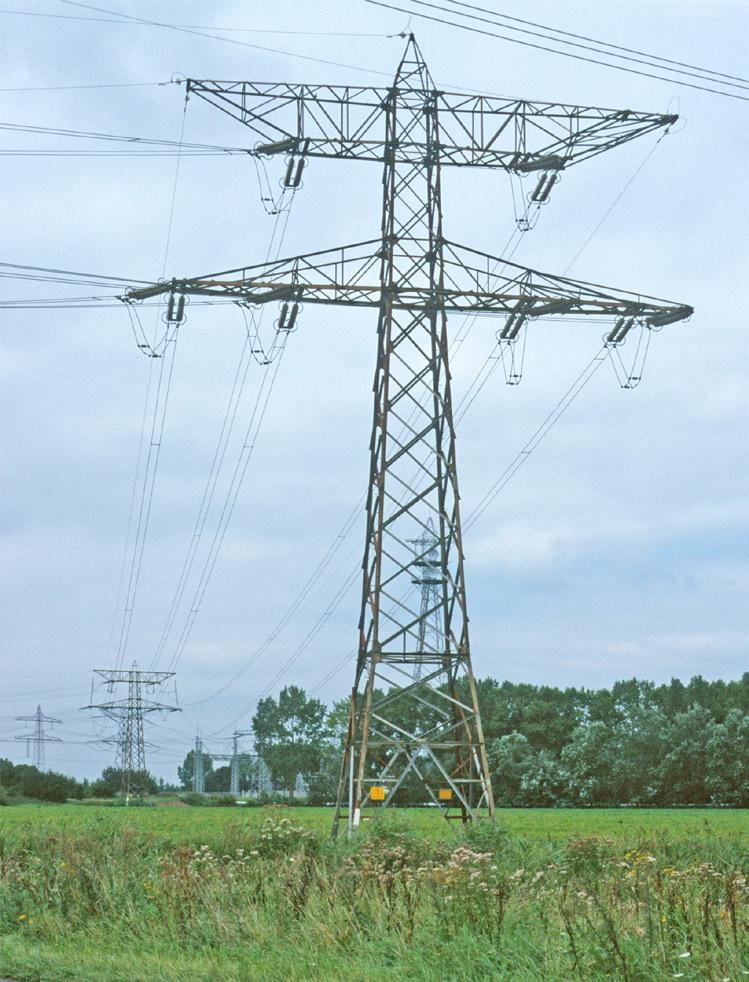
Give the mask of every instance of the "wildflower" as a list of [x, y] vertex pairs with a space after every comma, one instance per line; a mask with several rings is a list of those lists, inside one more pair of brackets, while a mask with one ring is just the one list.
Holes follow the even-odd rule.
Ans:
[[21, 922], [26, 920], [26, 915], [24, 914], [20, 914], [18, 918], [19, 922], [20, 920]]

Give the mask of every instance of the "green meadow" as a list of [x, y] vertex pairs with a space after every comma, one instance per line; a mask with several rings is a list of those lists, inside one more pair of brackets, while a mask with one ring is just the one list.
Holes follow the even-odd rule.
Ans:
[[738, 980], [749, 977], [747, 855], [749, 820], [742, 810], [504, 809], [496, 821], [453, 833], [434, 810], [404, 809], [370, 821], [354, 841], [330, 842], [330, 808], [111, 807], [74, 804], [61, 806], [24, 805], [0, 809], [0, 975], [20, 980], [150, 980], [407, 979], [628, 980]]
[[[220, 837], [226, 829], [250, 832], [258, 830], [269, 815], [288, 818], [321, 835], [330, 834], [333, 810], [323, 807], [301, 807], [285, 808], [281, 806], [217, 808], [174, 806], [170, 803], [150, 807], [114, 807], [89, 804], [48, 805], [27, 804], [0, 810], [0, 833], [21, 828], [50, 831], [88, 829], [103, 822], [109, 829], [131, 828], [150, 833], [165, 843], [210, 842], [214, 836]], [[727, 837], [746, 835], [749, 830], [749, 811], [741, 809], [665, 809], [601, 808], [579, 809], [510, 808], [497, 810], [497, 823], [511, 835], [536, 839], [562, 839], [579, 835], [600, 835], [629, 838], [633, 836], [663, 833], [683, 838], [711, 831]], [[390, 809], [389, 814], [402, 818], [429, 838], [451, 839], [453, 834], [445, 821], [431, 809]]]

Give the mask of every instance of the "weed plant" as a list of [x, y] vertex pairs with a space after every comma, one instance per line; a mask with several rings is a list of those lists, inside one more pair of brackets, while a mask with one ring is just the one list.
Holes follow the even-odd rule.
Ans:
[[403, 817], [376, 820], [353, 842], [336, 842], [273, 809], [265, 809], [261, 822], [222, 824], [205, 841], [175, 842], [137, 825], [112, 825], [102, 817], [67, 825], [0, 825], [0, 972], [28, 979], [307, 979], [416, 979], [621, 980], [643, 982], [675, 978], [695, 982], [749, 979], [746, 937], [749, 915], [745, 841], [709, 832], [687, 838], [664, 831], [624, 839], [602, 835], [549, 839], [521, 837], [485, 822], [451, 838], [430, 838]]

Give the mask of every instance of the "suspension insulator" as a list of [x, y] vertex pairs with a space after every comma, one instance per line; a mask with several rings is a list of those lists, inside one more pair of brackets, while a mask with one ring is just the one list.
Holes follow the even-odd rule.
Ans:
[[248, 293], [247, 296], [248, 301], [254, 304], [261, 304], [294, 296], [297, 291], [297, 287], [285, 285], [271, 289], [261, 293]]
[[636, 320], [634, 316], [621, 315], [616, 321], [613, 328], [605, 338], [606, 344], [618, 344], [623, 340], [634, 325]]
[[292, 137], [267, 144], [258, 144], [255, 148], [256, 152], [265, 155], [272, 155], [295, 150], [298, 143], [298, 138]]
[[168, 323], [181, 323], [184, 317], [185, 299], [185, 295], [181, 293], [180, 294], [170, 293], [167, 305], [166, 319]]
[[289, 332], [293, 330], [298, 316], [300, 305], [296, 301], [292, 306], [289, 313], [289, 303], [283, 304], [276, 328], [280, 331], [285, 331]]
[[510, 166], [516, 171], [522, 173], [527, 173], [540, 170], [550, 171], [552, 170], [557, 171], [563, 169], [566, 163], [565, 159], [557, 155], [547, 155], [535, 157], [528, 155], [525, 160], [516, 161]]
[[559, 313], [567, 313], [574, 305], [574, 301], [560, 298], [535, 307], [530, 312], [531, 316], [536, 317]]
[[548, 198], [552, 188], [558, 179], [559, 173], [555, 171], [547, 176], [547, 180], [537, 200], [540, 202], [545, 202]]
[[509, 316], [500, 334], [500, 340], [514, 340], [517, 336], [527, 318], [527, 314], [515, 309]]
[[291, 186], [294, 188], [298, 188], [300, 184], [303, 170], [306, 162], [304, 157], [300, 157], [297, 162], [296, 169], [293, 178]]
[[537, 184], [534, 190], [531, 195], [531, 200], [536, 201], [538, 200], [538, 197], [542, 189], [546, 182], [547, 174], [543, 173], [539, 179]]
[[553, 171], [544, 173], [538, 182], [536, 187], [532, 193], [530, 200], [539, 203], [543, 203], [548, 199], [551, 189], [558, 179], [558, 171]]
[[283, 184], [284, 183], [284, 187], [291, 187], [292, 174], [295, 162], [295, 158], [293, 156], [288, 158], [287, 166]]
[[655, 327], [664, 326], [690, 317], [694, 311], [692, 307], [688, 306], [684, 306], [676, 309], [675, 311], [668, 313], [654, 314], [647, 318], [647, 325]]

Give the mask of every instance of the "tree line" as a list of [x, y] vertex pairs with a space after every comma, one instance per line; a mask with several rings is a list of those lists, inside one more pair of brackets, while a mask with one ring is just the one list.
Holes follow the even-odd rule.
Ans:
[[[636, 679], [621, 681], [606, 689], [561, 688], [498, 681], [488, 678], [476, 682], [495, 800], [498, 806], [644, 806], [715, 805], [749, 807], [749, 671], [736, 681], [708, 681], [697, 675], [685, 684], [677, 679], [662, 685]], [[335, 799], [349, 714], [349, 700], [340, 700], [329, 707], [297, 686], [287, 686], [277, 696], [260, 699], [252, 723], [256, 751], [269, 767], [275, 789], [292, 793], [299, 773], [307, 780], [310, 804], [331, 804]], [[59, 801], [75, 798], [116, 796], [121, 786], [121, 773], [114, 767], [106, 767], [99, 779], [91, 783], [0, 758], [0, 804], [19, 798]], [[204, 754], [206, 791], [228, 791], [229, 767], [214, 768], [210, 755]], [[430, 712], [426, 704], [404, 699], [404, 717], [393, 721], [409, 730], [426, 721], [414, 717]], [[406, 781], [398, 793], [397, 804], [421, 804], [425, 795], [419, 783]], [[183, 789], [192, 786], [192, 750], [177, 771]], [[151, 794], [168, 786], [145, 773], [142, 782]], [[250, 785], [245, 763], [240, 762], [240, 790]]]
[[[0, 805], [11, 804], [27, 799], [56, 803], [87, 798], [112, 798], [119, 794], [122, 784], [122, 771], [114, 767], [106, 767], [99, 778], [90, 782], [86, 779], [79, 781], [72, 777], [58, 772], [40, 770], [36, 766], [25, 764], [14, 764], [8, 759], [0, 758]], [[148, 772], [139, 775], [139, 783], [150, 795], [166, 789], [164, 781], [160, 781]]]
[[[736, 681], [708, 681], [698, 675], [685, 684], [676, 678], [662, 685], [636, 679], [620, 681], [607, 689], [560, 688], [483, 679], [477, 682], [479, 702], [496, 803], [500, 806], [655, 806], [704, 805], [749, 806], [749, 672]], [[299, 772], [309, 784], [311, 801], [322, 804], [334, 800], [339, 774], [340, 756], [348, 721], [348, 699], [329, 708], [297, 686], [288, 686], [278, 696], [261, 700], [253, 720], [256, 749], [270, 767], [276, 787], [291, 789]], [[402, 787], [401, 804], [419, 803], [424, 795], [416, 783]], [[406, 711], [414, 716], [427, 711], [411, 700]], [[415, 723], [413, 717], [400, 721], [407, 730]]]

